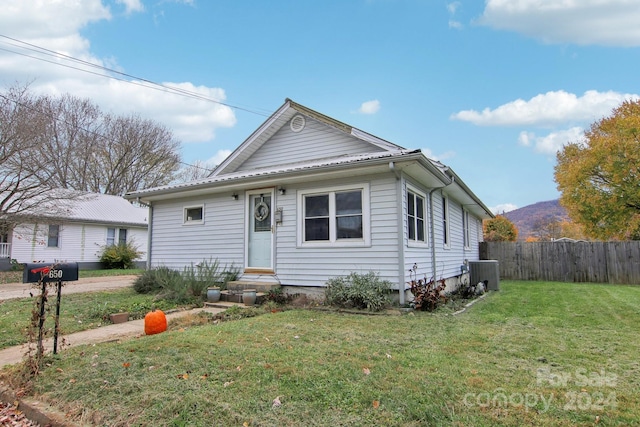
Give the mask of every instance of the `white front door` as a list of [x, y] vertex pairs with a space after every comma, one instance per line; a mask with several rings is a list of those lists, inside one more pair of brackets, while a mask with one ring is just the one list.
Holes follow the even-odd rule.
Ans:
[[272, 260], [273, 232], [273, 214], [272, 209], [273, 191], [270, 189], [254, 193], [249, 193], [248, 206], [247, 222], [248, 230], [248, 243], [247, 268], [269, 269], [273, 269]]

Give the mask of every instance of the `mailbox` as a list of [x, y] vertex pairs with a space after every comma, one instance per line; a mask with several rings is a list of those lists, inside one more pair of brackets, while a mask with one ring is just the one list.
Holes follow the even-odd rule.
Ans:
[[23, 283], [38, 283], [42, 277], [44, 282], [77, 281], [78, 279], [78, 262], [72, 262], [70, 263], [26, 263], [24, 268], [23, 277]]

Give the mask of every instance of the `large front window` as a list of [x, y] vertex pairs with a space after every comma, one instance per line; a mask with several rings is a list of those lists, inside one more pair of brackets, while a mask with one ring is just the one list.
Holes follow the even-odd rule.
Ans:
[[357, 242], [362, 243], [368, 240], [366, 235], [367, 196], [364, 188], [350, 189], [338, 189], [327, 191], [301, 194], [300, 201], [302, 209], [302, 236], [301, 243], [350, 243]]

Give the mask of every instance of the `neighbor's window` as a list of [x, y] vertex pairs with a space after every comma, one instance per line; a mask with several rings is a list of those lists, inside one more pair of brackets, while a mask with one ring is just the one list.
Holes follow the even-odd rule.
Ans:
[[50, 247], [59, 247], [59, 236], [60, 226], [58, 225], [49, 225], [47, 246]]
[[425, 197], [411, 190], [407, 190], [407, 234], [409, 242], [419, 242], [423, 243], [426, 242], [426, 229], [425, 214], [426, 210]]
[[338, 189], [330, 191], [308, 194], [302, 194], [300, 199], [302, 207], [303, 224], [302, 229], [302, 243], [316, 242], [323, 243], [358, 242], [362, 243], [369, 240], [366, 232], [367, 216], [366, 202], [367, 192], [362, 188], [356, 189]]
[[464, 247], [469, 249], [470, 245], [470, 235], [469, 216], [469, 212], [465, 210], [463, 210], [462, 216], [463, 224], [462, 222], [463, 230], [463, 235]]
[[443, 230], [443, 242], [444, 246], [450, 246], [450, 240], [449, 207], [448, 199], [445, 195], [442, 198], [442, 208]]
[[119, 233], [118, 244], [123, 245], [125, 245], [127, 240], [127, 229], [119, 229]]
[[106, 244], [107, 246], [111, 246], [115, 244], [115, 235], [116, 229], [114, 228], [107, 228], [107, 233]]
[[184, 207], [184, 224], [203, 224], [203, 206], [195, 206], [191, 207]]

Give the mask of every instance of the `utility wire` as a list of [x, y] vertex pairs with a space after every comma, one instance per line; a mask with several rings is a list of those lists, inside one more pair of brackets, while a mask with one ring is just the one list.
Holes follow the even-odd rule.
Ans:
[[26, 42], [1, 34], [2, 38], [13, 41], [15, 43], [4, 42], [11, 46], [49, 56], [59, 59], [71, 61], [82, 65], [111, 73], [132, 79], [138, 80], [137, 82], [107, 74], [105, 74], [83, 68], [76, 67], [58, 62], [4, 48], [0, 48], [1, 50], [37, 60], [107, 78], [147, 88], [214, 103], [234, 109], [266, 117], [270, 115], [256, 110], [222, 102], [195, 92], [159, 83], [96, 64], [64, 54], [57, 52]]

